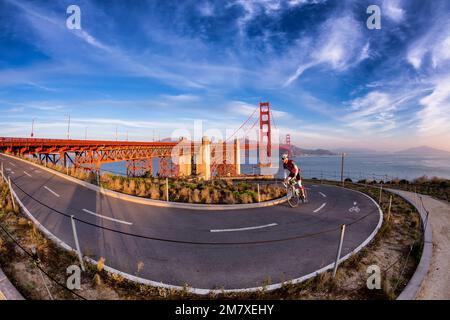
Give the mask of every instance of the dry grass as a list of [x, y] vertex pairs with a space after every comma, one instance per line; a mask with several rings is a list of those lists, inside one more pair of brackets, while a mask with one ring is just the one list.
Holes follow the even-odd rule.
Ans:
[[[249, 183], [238, 181], [222, 180], [206, 181], [190, 178], [192, 179], [169, 179], [169, 200], [177, 202], [199, 203], [210, 204], [240, 204], [253, 203], [258, 201], [257, 185], [254, 183]], [[155, 178], [129, 178], [113, 175], [109, 173], [101, 175], [101, 186], [108, 189], [136, 196], [149, 198], [157, 200], [166, 200], [166, 180]], [[273, 183], [260, 186], [260, 197], [261, 201], [266, 201], [279, 198], [285, 195], [285, 189], [280, 185]]]

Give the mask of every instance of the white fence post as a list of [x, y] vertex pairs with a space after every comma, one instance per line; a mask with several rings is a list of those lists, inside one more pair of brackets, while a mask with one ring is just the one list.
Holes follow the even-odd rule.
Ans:
[[79, 244], [76, 227], [76, 226], [73, 214], [72, 216], [71, 214], [71, 221], [74, 238], [79, 260], [81, 265], [82, 270], [85, 271], [84, 263], [82, 255]]
[[261, 202], [260, 191], [260, 185], [258, 182], [257, 187], [257, 192], [258, 198], [258, 202]]
[[333, 272], [333, 276], [331, 277], [335, 278], [338, 266], [341, 253], [342, 247], [345, 231], [345, 224], [341, 226], [341, 229], [340, 240], [337, 252], [336, 259]]
[[169, 201], [169, 188], [168, 179], [166, 176], [166, 201]]

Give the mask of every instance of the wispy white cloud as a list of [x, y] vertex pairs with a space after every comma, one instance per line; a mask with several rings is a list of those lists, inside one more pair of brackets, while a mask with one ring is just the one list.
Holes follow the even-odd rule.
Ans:
[[385, 16], [397, 23], [399, 23], [403, 21], [405, 17], [405, 11], [401, 6], [403, 1], [399, 0], [384, 0], [382, 3], [382, 14], [383, 18]]
[[391, 96], [385, 93], [377, 91], [374, 91], [362, 97], [352, 100], [350, 104], [351, 112], [346, 118], [348, 126], [360, 129], [365, 131], [374, 129], [379, 132], [392, 130], [395, 126], [395, 119], [394, 114], [396, 110], [396, 106]]
[[[304, 73], [308, 69], [320, 65], [324, 65], [333, 70], [340, 71], [346, 70], [350, 67], [359, 63], [369, 57], [369, 45], [367, 41], [363, 36], [361, 29], [361, 24], [356, 21], [353, 17], [348, 15], [339, 17], [331, 17], [321, 26], [318, 39], [311, 44], [304, 50], [297, 51], [307, 58], [301, 58], [302, 61], [293, 74], [288, 77], [283, 86], [289, 86]], [[302, 50], [306, 45], [302, 44]]]
[[[385, 92], [377, 90], [372, 91], [365, 95], [354, 99], [349, 102], [349, 112], [342, 118], [346, 126], [359, 130], [366, 135], [375, 135], [382, 133], [386, 136], [397, 134], [395, 131], [401, 124], [405, 130], [406, 126], [403, 111], [407, 109], [423, 92], [423, 90], [410, 89], [412, 91], [389, 92]], [[412, 118], [408, 115], [407, 119]]]
[[450, 19], [446, 17], [437, 20], [433, 27], [422, 37], [412, 43], [407, 52], [407, 60], [414, 68], [418, 70], [423, 66], [424, 60], [430, 56], [432, 67], [435, 68], [443, 67], [450, 59]]
[[444, 78], [441, 77], [434, 79], [435, 83], [435, 87], [431, 94], [421, 99], [420, 103], [424, 108], [417, 113], [417, 117], [419, 120], [419, 129], [421, 133], [428, 136], [431, 135], [444, 135], [447, 137], [447, 141], [450, 141], [450, 74]]

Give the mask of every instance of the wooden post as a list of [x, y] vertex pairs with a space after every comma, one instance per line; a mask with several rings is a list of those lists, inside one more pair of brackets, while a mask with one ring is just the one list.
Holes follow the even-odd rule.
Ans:
[[260, 193], [260, 186], [258, 182], [257, 187], [258, 201], [259, 202], [261, 202]]
[[387, 220], [389, 223], [391, 214], [392, 198], [392, 195], [390, 195], [388, 210]]

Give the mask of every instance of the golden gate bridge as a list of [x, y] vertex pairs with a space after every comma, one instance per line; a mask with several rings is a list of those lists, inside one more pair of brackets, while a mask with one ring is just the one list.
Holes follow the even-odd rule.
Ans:
[[[114, 162], [126, 162], [126, 170], [127, 176], [142, 176], [153, 172], [153, 159], [157, 158], [158, 167], [157, 172], [158, 176], [166, 177], [190, 176], [194, 173], [207, 179], [212, 177], [235, 176], [241, 175], [240, 168], [240, 154], [241, 150], [245, 152], [245, 159], [249, 159], [249, 150], [257, 151], [258, 157], [258, 166], [263, 167], [272, 167], [272, 150], [277, 147], [280, 152], [292, 152], [290, 134], [286, 135], [285, 144], [278, 141], [272, 142], [272, 124], [276, 127], [269, 102], [260, 102], [253, 112], [225, 141], [211, 142], [207, 137], [203, 137], [202, 141], [188, 141], [185, 137], [177, 141], [149, 142], [127, 141], [91, 140], [23, 138], [9, 137], [0, 137], [0, 152], [36, 158], [42, 163], [50, 163], [64, 167], [73, 167], [91, 171], [99, 171], [102, 164]], [[246, 138], [242, 144], [237, 136], [246, 137], [250, 130], [254, 130], [259, 122], [259, 136], [254, 142]]]

